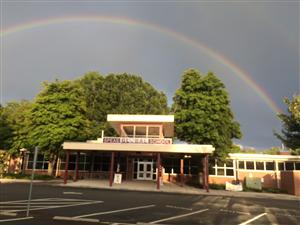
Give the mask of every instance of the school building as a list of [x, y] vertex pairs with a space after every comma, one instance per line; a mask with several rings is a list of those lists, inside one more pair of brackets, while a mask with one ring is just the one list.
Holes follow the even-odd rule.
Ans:
[[[300, 195], [300, 156], [282, 155], [250, 154], [237, 153], [231, 154], [225, 162], [217, 161], [209, 165], [209, 156], [214, 150], [213, 146], [208, 143], [204, 145], [178, 144], [173, 144], [174, 128], [174, 115], [128, 115], [108, 114], [107, 120], [117, 133], [119, 137], [107, 137], [103, 133], [99, 139], [82, 142], [64, 142], [63, 147], [65, 154], [65, 158], [59, 158], [56, 167], [56, 176], [62, 177], [66, 184], [70, 178], [74, 181], [81, 179], [106, 179], [110, 186], [117, 182], [145, 180], [155, 182], [158, 190], [163, 182], [176, 182], [182, 185], [186, 182], [199, 181], [208, 192], [209, 184], [222, 184], [238, 180], [243, 182], [246, 177], [259, 177], [263, 187], [283, 189], [292, 194]], [[36, 173], [47, 174], [48, 162], [43, 156], [39, 154], [36, 166]], [[23, 170], [27, 173], [31, 171], [33, 163], [33, 155], [28, 153], [23, 162]]]

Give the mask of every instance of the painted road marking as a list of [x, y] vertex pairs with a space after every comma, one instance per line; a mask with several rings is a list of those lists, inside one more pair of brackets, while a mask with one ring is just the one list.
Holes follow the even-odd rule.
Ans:
[[153, 207], [156, 205], [144, 205], [146, 206], [141, 206], [137, 207], [127, 208], [118, 210], [108, 211], [96, 213], [88, 214], [83, 215], [74, 217], [75, 218], [81, 218], [93, 216], [99, 215], [112, 214], [114, 213], [128, 211], [135, 210], [147, 208]]
[[72, 221], [83, 222], [94, 222], [98, 223], [100, 222], [99, 219], [95, 219], [81, 218], [68, 217], [58, 216], [54, 216], [53, 219], [56, 220]]
[[253, 221], [258, 219], [263, 216], [267, 214], [268, 213], [263, 213], [255, 217], [240, 224], [238, 225], [244, 225], [248, 224]]
[[[77, 206], [84, 205], [96, 204], [103, 203], [103, 201], [86, 200], [76, 199], [63, 199], [55, 198], [52, 198], [48, 199], [33, 199], [31, 203], [33, 205], [30, 211], [37, 210], [52, 209], [57, 208], [61, 208]], [[2, 210], [2, 212], [7, 213], [13, 213], [25, 211], [28, 209], [26, 209], [27, 201], [29, 200], [20, 200], [16, 201], [13, 201], [1, 202], [0, 205], [1, 208], [7, 208], [7, 210]], [[16, 209], [11, 209], [13, 208], [18, 208]]]
[[6, 219], [0, 220], [0, 223], [3, 222], [15, 221], [24, 220], [31, 219], [34, 217], [22, 217], [20, 218]]
[[[37, 208], [32, 209], [29, 211], [37, 210], [48, 209], [61, 208], [70, 207], [83, 205], [87, 205], [94, 204], [103, 203], [103, 201], [95, 201], [91, 202], [86, 202], [74, 204], [63, 205], [55, 206], [56, 205], [52, 206], [48, 206]], [[19, 210], [9, 210], [9, 212], [19, 212], [26, 211], [26, 209], [24, 209]]]
[[171, 208], [180, 209], [192, 211], [192, 208], [188, 208], [176, 206], [171, 205], [167, 205], [164, 207]]
[[239, 214], [252, 215], [250, 213], [246, 212], [232, 210], [220, 209], [221, 212], [225, 212], [235, 214]]
[[82, 193], [80, 192], [63, 192], [63, 194], [70, 195], [82, 195]]
[[[33, 202], [29, 204], [38, 205], [51, 205], [55, 204], [58, 205], [63, 204], [61, 205], [66, 204], [81, 203], [83, 202], [80, 201], [76, 201], [71, 202]], [[27, 205], [27, 202], [20, 202], [16, 203], [11, 203], [7, 205], [12, 205], [22, 207], [22, 205]]]
[[15, 216], [18, 214], [15, 213], [3, 211], [1, 209], [0, 214], [0, 215], [9, 216]]
[[174, 220], [175, 219], [184, 217], [199, 213], [207, 211], [209, 209], [202, 209], [204, 210], [200, 210], [193, 212], [189, 213], [175, 216], [162, 219], [150, 222], [148, 223], [150, 224], [154, 224], [170, 220]]
[[[0, 206], [2, 204], [7, 204], [21, 202], [27, 202], [28, 200], [29, 199], [25, 200], [18, 200], [12, 201], [0, 202]], [[47, 201], [51, 198], [44, 198], [40, 199], [34, 199], [30, 201], [42, 201], [47, 200]]]

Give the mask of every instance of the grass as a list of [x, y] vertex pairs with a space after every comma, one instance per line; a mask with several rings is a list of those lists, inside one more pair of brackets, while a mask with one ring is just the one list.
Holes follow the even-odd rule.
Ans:
[[243, 191], [248, 192], [253, 192], [268, 193], [287, 193], [287, 191], [275, 188], [263, 188], [260, 190], [256, 189], [248, 188], [244, 186], [243, 189]]
[[[31, 175], [19, 173], [16, 174], [12, 173], [6, 173], [1, 175], [2, 178], [11, 179], [31, 179]], [[34, 180], [50, 180], [55, 178], [52, 176], [47, 175], [43, 175], [35, 174], [34, 176]]]

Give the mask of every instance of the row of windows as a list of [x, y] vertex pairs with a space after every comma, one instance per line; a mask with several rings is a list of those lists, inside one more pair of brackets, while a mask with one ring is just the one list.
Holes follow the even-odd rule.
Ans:
[[226, 160], [225, 162], [217, 161], [216, 162], [214, 166], [209, 169], [209, 173], [210, 175], [225, 176], [234, 176], [234, 165], [233, 160]]
[[[38, 155], [37, 157], [36, 166], [35, 168], [39, 170], [47, 170], [48, 168], [48, 160], [43, 156], [45, 155]], [[33, 161], [34, 155], [32, 154], [30, 154], [28, 158], [27, 170], [28, 169], [32, 169], [33, 167]]]
[[[238, 163], [238, 167], [239, 169], [256, 170], [262, 170], [271, 171], [276, 170], [276, 165], [274, 161], [251, 161], [239, 161]], [[278, 162], [278, 170], [282, 171], [289, 170], [300, 170], [300, 162]]]
[[160, 126], [154, 126], [136, 125], [123, 125], [122, 127], [123, 133], [122, 131], [122, 136], [133, 137], [147, 137], [158, 138], [160, 135]]
[[[241, 170], [251, 170], [268, 171], [272, 171], [276, 170], [276, 163], [273, 161], [238, 161], [238, 168]], [[227, 160], [226, 162], [216, 161], [215, 165], [214, 166], [210, 168], [209, 173], [210, 175], [225, 176], [234, 176], [234, 165], [233, 160]], [[296, 170], [300, 170], [300, 162], [278, 162], [278, 170], [283, 171]]]
[[[91, 162], [91, 156], [86, 154], [80, 154], [78, 162], [78, 170], [90, 171], [108, 171], [110, 170], [110, 166], [111, 154], [107, 153], [101, 153], [103, 154], [95, 155], [94, 158], [94, 163]], [[47, 170], [48, 168], [48, 160], [42, 155], [38, 155], [36, 165], [36, 169], [41, 170]], [[115, 170], [119, 164], [119, 168], [121, 172], [126, 170], [126, 158], [124, 157], [116, 157]], [[76, 168], [76, 162], [77, 154], [70, 154], [69, 158], [68, 169], [69, 170], [75, 170]], [[34, 155], [30, 154], [28, 160], [27, 169], [32, 169], [33, 167], [33, 156]], [[63, 159], [60, 164], [59, 167], [60, 171], [65, 169], [65, 159]]]

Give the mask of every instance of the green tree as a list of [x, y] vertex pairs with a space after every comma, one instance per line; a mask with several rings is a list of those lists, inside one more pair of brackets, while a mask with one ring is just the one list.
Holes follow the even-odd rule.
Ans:
[[44, 153], [49, 160], [48, 174], [53, 176], [53, 169], [58, 156], [62, 151], [62, 143], [65, 141], [83, 141], [87, 139], [89, 135], [90, 123], [86, 116], [87, 111], [86, 104], [83, 97], [83, 92], [79, 85], [70, 81], [56, 81], [52, 83], [44, 83], [44, 88], [36, 97], [30, 112], [30, 126], [31, 130], [29, 135], [32, 146], [39, 146], [42, 153]]
[[28, 112], [30, 111], [31, 107], [31, 102], [26, 100], [22, 100], [18, 102], [16, 101], [8, 102], [4, 108], [3, 111], [3, 116], [5, 117], [8, 124], [11, 130], [11, 136], [6, 138], [7, 142], [7, 146], [9, 150], [9, 154], [13, 156], [16, 156], [20, 154], [20, 149], [23, 148], [28, 148], [29, 146], [28, 137], [28, 133], [30, 129], [29, 125], [28, 116]]
[[175, 114], [175, 130], [177, 138], [188, 143], [195, 144], [212, 144], [216, 149], [214, 153], [216, 157], [224, 158], [230, 150], [233, 138], [241, 138], [242, 134], [241, 133], [239, 124], [234, 119], [234, 117], [230, 107], [229, 97], [224, 85], [211, 71], [206, 76], [202, 76], [198, 70], [190, 69], [185, 71], [182, 77], [181, 86], [176, 92], [174, 98], [173, 110]]
[[271, 147], [271, 148], [264, 150], [263, 151], [264, 154], [277, 155], [279, 154], [280, 150], [280, 148], [278, 147]]
[[80, 85], [84, 90], [85, 101], [89, 110], [88, 115], [89, 120], [93, 122], [93, 137], [96, 138], [100, 134], [102, 129], [105, 129], [107, 135], [113, 135], [113, 131], [109, 126], [106, 121], [107, 114], [162, 114], [166, 114], [169, 112], [168, 108], [166, 95], [162, 92], [158, 91], [151, 85], [138, 76], [124, 73], [122, 74], [110, 74], [105, 77], [96, 72], [90, 72], [86, 74], [78, 81]]
[[282, 134], [275, 132], [275, 136], [279, 138], [285, 145], [286, 146], [291, 149], [294, 154], [296, 154], [300, 155], [300, 95], [297, 95], [291, 100], [285, 97], [284, 102], [287, 104], [288, 108], [288, 112], [289, 113], [285, 114], [282, 113], [278, 115], [279, 119], [283, 122], [282, 127], [283, 125], [281, 132]]
[[0, 150], [3, 149], [7, 150], [10, 148], [11, 140], [13, 136], [13, 132], [11, 127], [8, 122], [6, 114], [4, 113], [4, 109], [0, 104]]

